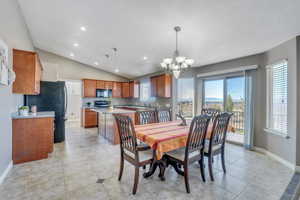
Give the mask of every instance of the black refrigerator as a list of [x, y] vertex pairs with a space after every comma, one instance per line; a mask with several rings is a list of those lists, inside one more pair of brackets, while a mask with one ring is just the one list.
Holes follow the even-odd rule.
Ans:
[[41, 80], [40, 87], [40, 94], [38, 95], [25, 95], [24, 98], [24, 104], [27, 106], [37, 105], [37, 110], [38, 112], [43, 111], [54, 111], [55, 113], [55, 119], [54, 142], [56, 143], [63, 142], [65, 139], [65, 123], [66, 119], [67, 101], [67, 94], [65, 82], [61, 81], [54, 82], [42, 81]]

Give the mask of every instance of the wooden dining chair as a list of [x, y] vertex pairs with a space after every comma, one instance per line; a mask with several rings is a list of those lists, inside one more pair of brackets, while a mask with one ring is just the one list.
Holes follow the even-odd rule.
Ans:
[[[201, 115], [193, 118], [189, 131], [187, 140], [186, 147], [181, 149], [169, 152], [165, 155], [169, 162], [175, 169], [178, 173], [184, 176], [186, 189], [187, 193], [190, 193], [189, 179], [189, 175], [188, 168], [189, 164], [195, 162], [195, 161], [199, 162], [200, 166], [200, 172], [203, 180], [205, 183], [204, 166], [204, 150], [205, 140], [206, 134], [210, 119], [210, 116], [206, 115]], [[184, 170], [183, 172], [177, 167], [183, 165]]]
[[124, 160], [128, 161], [130, 163], [135, 166], [134, 184], [132, 192], [132, 194], [136, 194], [138, 184], [139, 176], [139, 168], [147, 165], [152, 163], [153, 159], [152, 151], [149, 146], [139, 145], [138, 146], [135, 131], [132, 120], [129, 116], [126, 116], [118, 114], [114, 114], [116, 121], [119, 133], [120, 141], [120, 154], [121, 152], [120, 161], [120, 169], [118, 179], [120, 182], [122, 177], [124, 165]]
[[170, 109], [158, 109], [157, 111], [156, 109], [157, 122], [166, 122], [171, 121], [171, 113]]
[[211, 122], [214, 122], [215, 119], [218, 114], [221, 114], [221, 111], [219, 109], [209, 108], [203, 108], [201, 111], [202, 116], [203, 114], [207, 114], [207, 115], [211, 116]]
[[138, 111], [136, 112], [137, 118], [138, 121], [140, 125], [152, 123], [157, 123], [157, 118], [156, 111], [154, 110], [150, 110], [148, 111]]
[[231, 113], [226, 112], [221, 114], [217, 115], [213, 123], [213, 126], [211, 134], [210, 139], [205, 141], [204, 156], [208, 156], [208, 164], [210, 177], [212, 181], [214, 181], [213, 170], [212, 166], [213, 162], [213, 157], [220, 154], [221, 156], [222, 166], [224, 173], [226, 173], [225, 162], [225, 144], [228, 127], [230, 119], [233, 114]]

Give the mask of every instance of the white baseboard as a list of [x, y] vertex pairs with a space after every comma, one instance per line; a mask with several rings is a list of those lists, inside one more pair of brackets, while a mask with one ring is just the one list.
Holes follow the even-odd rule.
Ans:
[[254, 150], [258, 152], [262, 153], [279, 162], [289, 168], [293, 170], [294, 171], [298, 171], [298, 169], [300, 173], [300, 166], [296, 166], [292, 163], [286, 160], [271, 152], [263, 148], [258, 147], [254, 147]]
[[1, 175], [0, 178], [0, 186], [2, 184], [9, 173], [13, 166], [13, 161], [11, 161], [7, 167]]

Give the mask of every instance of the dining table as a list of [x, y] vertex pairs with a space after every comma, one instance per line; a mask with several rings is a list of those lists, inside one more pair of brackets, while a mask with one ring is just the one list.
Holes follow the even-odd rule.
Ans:
[[[191, 120], [187, 120], [187, 125], [181, 125], [182, 120], [171, 121], [158, 123], [154, 123], [141, 125], [135, 125], [135, 132], [138, 139], [151, 147], [153, 154], [153, 162], [150, 167], [149, 171], [142, 175], [146, 178], [152, 176], [158, 167], [160, 168], [159, 176], [162, 181], [165, 181], [164, 172], [166, 168], [169, 164], [175, 168], [176, 172], [182, 175], [182, 173], [176, 164], [168, 163], [168, 160], [164, 156], [165, 153], [185, 147], [187, 142]], [[206, 139], [210, 139], [213, 129], [213, 123], [210, 123], [207, 129]]]

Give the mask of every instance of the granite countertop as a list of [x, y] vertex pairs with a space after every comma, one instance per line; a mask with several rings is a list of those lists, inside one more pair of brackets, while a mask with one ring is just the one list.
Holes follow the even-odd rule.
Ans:
[[104, 114], [115, 114], [130, 113], [135, 113], [135, 111], [133, 110], [122, 109], [116, 108], [113, 109], [109, 108], [96, 108], [92, 109], [93, 111], [98, 112]]
[[55, 112], [53, 111], [47, 111], [43, 112], [38, 112], [34, 114], [33, 113], [29, 113], [29, 115], [27, 116], [23, 116], [18, 114], [18, 112], [12, 113], [11, 117], [13, 118], [11, 119], [19, 119], [34, 118], [42, 118], [55, 117]]

